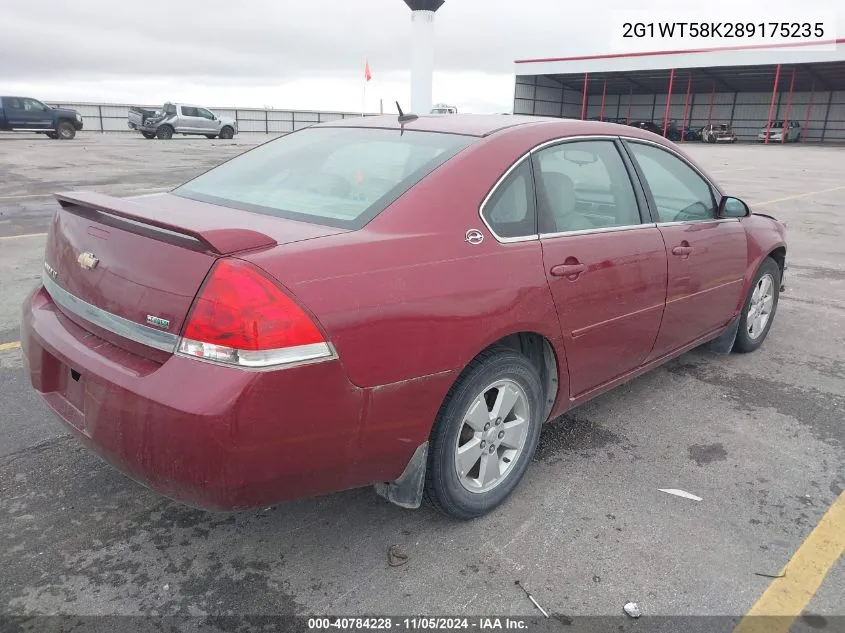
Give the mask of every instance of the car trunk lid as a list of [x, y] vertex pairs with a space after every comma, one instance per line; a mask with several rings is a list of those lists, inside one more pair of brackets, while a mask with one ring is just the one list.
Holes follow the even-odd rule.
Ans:
[[163, 194], [124, 199], [93, 193], [81, 192], [56, 195], [60, 205], [51, 224], [46, 245], [44, 283], [59, 308], [69, 319], [111, 343], [154, 360], [160, 360], [172, 353], [193, 300], [216, 259], [338, 233], [344, 230], [249, 213]]

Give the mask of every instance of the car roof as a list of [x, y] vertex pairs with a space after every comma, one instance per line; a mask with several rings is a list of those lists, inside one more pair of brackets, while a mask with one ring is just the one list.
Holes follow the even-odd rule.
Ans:
[[[521, 115], [483, 114], [452, 114], [450, 115], [424, 115], [404, 125], [404, 130], [446, 133], [480, 137], [486, 137], [501, 131], [521, 126], [551, 124], [556, 126], [556, 132], [563, 136], [576, 135], [581, 133], [619, 135], [621, 127], [631, 131], [631, 136], [638, 136], [636, 128], [615, 123], [564, 118]], [[400, 129], [397, 115], [380, 115], [339, 119], [318, 124], [313, 127], [346, 127], [363, 128]]]

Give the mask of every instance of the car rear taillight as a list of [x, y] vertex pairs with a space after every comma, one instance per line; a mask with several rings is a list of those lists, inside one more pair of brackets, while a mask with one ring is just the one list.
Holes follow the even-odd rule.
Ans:
[[332, 357], [333, 352], [314, 322], [279, 286], [252, 265], [239, 260], [221, 259], [214, 266], [207, 281], [192, 306], [178, 348], [180, 354], [212, 361], [245, 367], [268, 367]]

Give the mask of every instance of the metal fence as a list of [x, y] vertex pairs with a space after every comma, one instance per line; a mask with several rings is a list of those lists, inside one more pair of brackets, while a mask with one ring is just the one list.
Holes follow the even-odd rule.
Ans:
[[[322, 122], [348, 118], [362, 117], [361, 113], [307, 110], [288, 110], [222, 107], [210, 109], [218, 116], [233, 118], [237, 121], [239, 132], [246, 132], [270, 134], [280, 134], [289, 133]], [[132, 104], [49, 102], [51, 106], [75, 109], [84, 117], [84, 130], [99, 132], [130, 132], [127, 123], [128, 111]], [[154, 110], [162, 106], [138, 106]]]

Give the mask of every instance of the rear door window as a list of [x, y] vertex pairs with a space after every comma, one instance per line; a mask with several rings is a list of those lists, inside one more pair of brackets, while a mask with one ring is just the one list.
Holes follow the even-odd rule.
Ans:
[[305, 129], [264, 144], [219, 166], [178, 188], [172, 193], [183, 197], [275, 216], [344, 228], [360, 228], [426, 175], [476, 140], [469, 136], [428, 132], [405, 131], [365, 128], [315, 127]]
[[534, 154], [534, 164], [541, 233], [553, 233], [639, 225], [641, 220], [637, 199], [627, 170], [614, 142], [609, 140], [567, 142], [540, 150]]
[[189, 117], [197, 117], [198, 115], [197, 108], [188, 106], [180, 106], [182, 116]]

